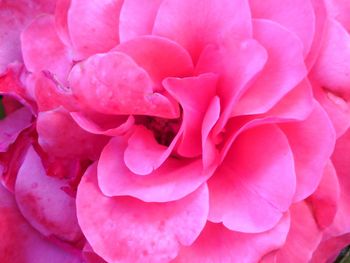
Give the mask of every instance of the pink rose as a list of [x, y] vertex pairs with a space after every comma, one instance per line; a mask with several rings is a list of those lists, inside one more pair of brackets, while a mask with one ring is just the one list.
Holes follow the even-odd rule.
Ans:
[[[3, 189], [4, 201], [0, 201], [0, 209], [17, 214], [12, 225], [9, 213], [0, 213], [0, 218], [8, 227], [0, 227], [8, 237], [0, 248], [0, 262], [13, 262], [14, 255], [8, 253], [9, 247], [19, 250], [20, 262], [36, 262], [42, 253], [44, 262], [51, 258], [61, 262], [331, 262], [350, 241], [349, 224], [343, 220], [349, 215], [347, 185], [350, 116], [347, 103], [350, 84], [350, 46], [348, 5], [346, 1], [300, 0], [277, 1], [205, 0], [91, 0], [23, 1], [13, 4], [4, 0], [0, 2], [0, 37], [5, 39], [0, 45], [0, 90], [7, 115], [0, 123], [0, 158], [3, 184], [14, 196]], [[36, 243], [30, 238], [40, 238], [44, 243]]]

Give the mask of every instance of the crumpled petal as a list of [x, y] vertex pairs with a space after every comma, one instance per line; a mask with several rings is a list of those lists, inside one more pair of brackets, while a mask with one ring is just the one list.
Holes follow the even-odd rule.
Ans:
[[178, 160], [174, 158], [170, 158], [160, 167], [152, 173], [145, 176], [141, 176], [130, 171], [125, 164], [124, 159], [124, 152], [127, 146], [127, 139], [115, 137], [106, 145], [101, 154], [98, 164], [98, 180], [102, 193], [107, 196], [132, 196], [147, 202], [167, 202], [180, 199], [192, 192], [207, 180], [213, 174], [213, 169], [209, 170], [203, 170], [201, 159], [189, 160]]
[[96, 253], [109, 262], [168, 262], [176, 256], [181, 245], [191, 245], [199, 235], [205, 224], [207, 218], [208, 208], [208, 191], [206, 185], [201, 186], [198, 190], [180, 200], [166, 203], [145, 203], [139, 200], [128, 197], [119, 197], [109, 198], [104, 196], [98, 187], [96, 175], [96, 165], [92, 165], [83, 177], [78, 189], [77, 198], [77, 211], [79, 223], [88, 241]]
[[257, 114], [266, 112], [286, 95], [290, 91], [301, 82], [307, 73], [302, 52], [302, 46], [299, 39], [278, 24], [271, 21], [260, 19], [253, 19], [253, 26], [254, 38], [261, 44], [262, 44], [268, 53], [268, 59], [266, 65], [252, 85], [247, 90], [240, 99], [233, 110], [234, 116], [248, 114]]
[[123, 5], [120, 12], [119, 30], [120, 42], [124, 42], [139, 36], [143, 35], [147, 35], [151, 34], [153, 27], [154, 21], [156, 17], [159, 7], [163, 0], [124, 0]]
[[252, 233], [262, 232], [270, 229], [274, 227], [291, 204], [294, 195], [295, 187], [295, 178], [293, 156], [286, 137], [278, 127], [274, 125], [262, 125], [248, 130], [244, 132], [237, 138], [218, 169], [208, 182], [210, 197], [210, 207], [209, 220], [216, 223], [221, 222], [229, 229], [241, 232]]
[[153, 34], [163, 36], [173, 40], [177, 42], [190, 52], [194, 62], [197, 62], [199, 55], [206, 45], [220, 42], [224, 35], [231, 35], [236, 38], [245, 37], [250, 37], [252, 32], [251, 19], [248, 1], [244, 0], [223, 0], [219, 2], [215, 0], [209, 0], [205, 1], [199, 0], [164, 0], [160, 6], [157, 16], [154, 23]]
[[74, 242], [81, 238], [81, 233], [76, 216], [75, 199], [64, 192], [61, 188], [67, 184], [67, 181], [49, 177], [46, 173], [39, 156], [31, 146], [27, 152], [17, 176], [15, 188], [15, 196], [19, 209], [23, 215], [33, 227], [46, 236], [54, 235], [64, 240]]
[[182, 247], [178, 256], [173, 262], [179, 263], [181, 262], [185, 263], [189, 262], [198, 263], [227, 262], [240, 262], [244, 263], [259, 262], [262, 256], [272, 251], [281, 247], [285, 241], [288, 233], [290, 222], [289, 214], [287, 213], [273, 229], [262, 233], [254, 234], [249, 234], [232, 231], [226, 228], [222, 224], [218, 224], [207, 222], [206, 226], [197, 240], [189, 247]]
[[67, 17], [68, 23], [69, 34], [73, 47], [75, 60], [80, 60], [97, 53], [107, 52], [119, 43], [119, 36], [118, 32], [119, 16], [120, 11], [123, 1], [121, 0], [92, 0], [88, 1], [82, 0], [71, 0], [71, 2]]
[[140, 115], [150, 115], [167, 118], [176, 118], [179, 114], [179, 109], [165, 96], [159, 93], [153, 93], [153, 89], [152, 82], [148, 74], [141, 68], [128, 56], [123, 53], [114, 51], [108, 53], [95, 55], [82, 62], [75, 65], [70, 73], [69, 80], [73, 93], [77, 100], [91, 110], [106, 114], [120, 114], [127, 115], [131, 114]]

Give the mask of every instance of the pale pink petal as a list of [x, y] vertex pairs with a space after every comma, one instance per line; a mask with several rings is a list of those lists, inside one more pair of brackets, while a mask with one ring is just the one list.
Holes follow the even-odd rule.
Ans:
[[332, 163], [328, 162], [326, 166], [321, 180], [316, 191], [312, 194], [308, 200], [312, 207], [316, 222], [318, 223], [319, 227], [323, 229], [329, 226], [333, 221], [337, 211], [339, 198], [340, 193], [339, 184], [336, 172]]
[[60, 81], [65, 81], [72, 66], [72, 58], [69, 50], [61, 41], [55, 31], [55, 26], [54, 17], [50, 15], [45, 15], [37, 18], [22, 32], [21, 37], [22, 51], [23, 59], [27, 69], [32, 72], [48, 71], [55, 75]]
[[140, 67], [126, 54], [114, 51], [109, 53], [95, 55], [80, 63], [76, 64], [73, 68], [69, 77], [69, 81], [74, 95], [81, 104], [92, 110], [106, 114], [122, 114], [155, 115], [153, 116], [176, 118], [179, 114], [179, 109], [166, 97], [159, 93], [153, 93], [152, 81], [146, 71]]
[[12, 143], [14, 143], [18, 136], [22, 131], [30, 126], [32, 121], [32, 114], [30, 110], [26, 107], [21, 107], [21, 108], [13, 112], [5, 117], [4, 119], [0, 120], [0, 152], [5, 152]]
[[246, 0], [223, 0], [219, 2], [215, 0], [209, 0], [205, 1], [199, 0], [189, 0], [185, 1], [179, 0], [164, 0], [160, 6], [154, 25], [153, 34], [163, 36], [171, 39], [177, 42], [188, 50], [195, 62], [197, 61], [200, 54], [206, 45], [220, 42], [225, 35], [229, 35], [235, 38], [246, 37], [250, 37], [252, 32], [251, 27], [251, 20], [249, 6]]
[[164, 80], [163, 84], [166, 90], [178, 101], [182, 108], [183, 112], [182, 120], [183, 134], [177, 147], [177, 152], [181, 155], [187, 157], [195, 157], [201, 154], [202, 150], [201, 126], [210, 103], [216, 94], [216, 87], [218, 76], [214, 74], [203, 74], [196, 77], [185, 78], [181, 79], [177, 78], [168, 78]]
[[318, 103], [315, 102], [315, 107], [313, 111], [306, 120], [299, 122], [293, 122], [279, 125], [287, 136], [294, 157], [297, 182], [296, 192], [294, 197], [294, 201], [299, 201], [304, 199], [313, 193], [316, 189], [322, 177], [323, 171], [333, 151], [335, 142], [335, 133], [331, 123], [327, 115]]
[[268, 53], [268, 61], [258, 77], [242, 96], [233, 110], [233, 115], [253, 114], [257, 114], [266, 112], [280, 100], [306, 77], [307, 72], [304, 64], [304, 60], [302, 52], [302, 46], [299, 39], [278, 24], [267, 20], [257, 19], [253, 21], [253, 37], [262, 44]]
[[275, 21], [279, 23], [290, 31], [297, 35], [301, 40], [304, 47], [303, 50], [304, 55], [307, 55], [310, 50], [312, 44], [315, 31], [315, 15], [312, 4], [310, 0], [284, 0], [286, 1], [272, 0], [263, 1], [255, 0], [249, 0], [250, 5], [252, 12], [252, 16], [255, 18], [260, 18], [267, 19]]
[[40, 112], [38, 116], [37, 123], [38, 141], [41, 147], [48, 153], [56, 157], [89, 159], [93, 160], [97, 159], [103, 147], [108, 141], [108, 137], [96, 135], [86, 132], [77, 125], [67, 112], [60, 109], [50, 111]]
[[288, 232], [290, 223], [289, 214], [286, 214], [274, 228], [266, 232], [255, 234], [249, 234], [232, 231], [221, 224], [216, 224], [208, 222], [198, 239], [189, 247], [182, 247], [178, 256], [174, 261], [177, 263], [188, 263], [186, 262], [199, 263], [226, 262], [236, 262], [247, 263], [258, 262], [262, 256], [272, 251], [281, 247], [285, 242]]
[[81, 234], [76, 215], [75, 199], [66, 194], [61, 188], [65, 186], [69, 182], [47, 176], [39, 156], [31, 146], [28, 150], [22, 165], [18, 173], [15, 188], [15, 196], [19, 209], [23, 215], [33, 227], [46, 236], [54, 235], [63, 240], [70, 241], [76, 241], [81, 238]]
[[116, 136], [125, 134], [126, 132], [130, 130], [134, 123], [134, 117], [130, 115], [130, 116], [109, 115], [101, 114], [94, 112], [71, 112], [70, 114], [74, 121], [84, 130], [90, 133], [94, 134], [98, 134], [110, 136]]
[[96, 165], [92, 165], [88, 170], [84, 176], [78, 188], [77, 201], [77, 211], [79, 223], [85, 236], [95, 252], [108, 262], [168, 262], [177, 256], [180, 245], [191, 245], [199, 235], [206, 222], [208, 210], [208, 191], [206, 185], [201, 186], [198, 190], [178, 201], [163, 203], [145, 203], [139, 200], [128, 197], [118, 197], [110, 198], [103, 195], [98, 187], [96, 175]]
[[123, 6], [122, 6], [120, 14], [119, 27], [119, 33], [120, 41], [123, 42], [134, 38], [143, 35], [147, 35], [151, 34], [155, 18], [162, 0], [124, 0]]
[[235, 105], [242, 94], [249, 86], [249, 85], [263, 69], [268, 57], [266, 50], [255, 40], [250, 40], [238, 41], [234, 39], [229, 39], [220, 45], [214, 46], [208, 46], [202, 53], [196, 66], [196, 74], [210, 72], [217, 73], [220, 77], [218, 84], [217, 93], [220, 97], [221, 111], [220, 119], [216, 127], [217, 133], [221, 131], [230, 117]]
[[119, 15], [123, 0], [94, 0], [90, 1], [80, 0], [71, 0], [71, 4], [68, 13], [68, 25], [69, 33], [73, 47], [75, 59], [80, 60], [97, 53], [108, 51], [118, 44], [119, 40], [118, 26], [119, 24]]
[[141, 67], [147, 72], [154, 82], [154, 84], [160, 86], [163, 79], [167, 77], [181, 77], [190, 76], [193, 72], [193, 64], [190, 56], [186, 50], [175, 42], [168, 39], [155, 36], [140, 36], [119, 45], [114, 50], [122, 52], [128, 55]]
[[210, 195], [210, 208], [209, 219], [213, 222], [222, 222], [227, 228], [237, 231], [251, 233], [262, 232], [271, 229], [279, 221], [283, 214], [289, 207], [293, 199], [295, 188], [295, 178], [293, 157], [287, 139], [280, 129], [273, 125], [263, 125], [248, 130], [242, 133], [236, 140], [227, 154], [223, 162], [215, 173], [208, 182]]
[[313, 68], [312, 73], [313, 78], [323, 87], [337, 95], [349, 100], [350, 97], [349, 87], [350, 85], [350, 70], [349, 66], [350, 60], [350, 35], [336, 20], [329, 19], [326, 25], [327, 26], [324, 39], [323, 45], [318, 58]]
[[276, 260], [277, 263], [292, 262], [308, 262], [311, 258], [313, 253], [319, 244], [322, 237], [321, 232], [318, 227], [316, 222], [313, 217], [311, 210], [305, 202], [300, 202], [292, 206], [290, 210], [291, 218], [291, 227], [289, 231], [285, 245], [281, 249], [277, 251]]
[[200, 185], [206, 181], [213, 171], [203, 171], [202, 163], [200, 159], [196, 160], [178, 160], [174, 158], [170, 158], [159, 168], [152, 173], [146, 176], [142, 176], [132, 173], [127, 167], [124, 162], [124, 152], [127, 146], [127, 139], [115, 137], [111, 140], [104, 149], [101, 154], [98, 165], [98, 181], [102, 192], [107, 196], [132, 196], [147, 202], [166, 202], [180, 199], [197, 189]]
[[326, 0], [327, 9], [332, 17], [333, 17], [337, 20], [349, 31], [350, 31], [350, 19], [349, 15], [350, 9], [350, 2], [346, 0]]
[[0, 261], [3, 263], [60, 263], [83, 263], [82, 258], [76, 253], [64, 249], [47, 240], [29, 225], [19, 212], [13, 197], [0, 185], [0, 233], [1, 237], [0, 248]]

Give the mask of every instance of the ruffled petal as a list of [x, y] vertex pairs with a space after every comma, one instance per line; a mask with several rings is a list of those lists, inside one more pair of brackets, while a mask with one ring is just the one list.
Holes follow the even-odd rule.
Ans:
[[272, 0], [263, 1], [255, 0], [249, 0], [250, 5], [252, 12], [252, 16], [255, 18], [259, 18], [268, 19], [279, 23], [290, 31], [297, 35], [304, 45], [303, 52], [306, 56], [310, 50], [315, 32], [315, 15], [312, 4], [310, 0], [284, 0], [286, 1]]
[[279, 221], [283, 214], [289, 207], [292, 201], [295, 190], [295, 178], [293, 156], [287, 140], [285, 136], [280, 129], [273, 125], [263, 125], [248, 130], [242, 133], [236, 140], [227, 154], [223, 162], [215, 173], [208, 182], [210, 195], [210, 208], [209, 219], [213, 222], [222, 222], [227, 228], [237, 231], [251, 233], [262, 232], [271, 229]]
[[39, 156], [31, 146], [27, 152], [18, 174], [15, 187], [15, 195], [18, 206], [23, 215], [33, 227], [46, 236], [54, 235], [63, 240], [74, 242], [81, 238], [81, 233], [76, 216], [75, 199], [66, 194], [61, 188], [67, 185], [67, 181], [49, 177], [46, 173]]
[[257, 114], [266, 112], [286, 95], [290, 91], [298, 85], [306, 76], [307, 72], [304, 64], [304, 60], [302, 52], [302, 46], [299, 39], [278, 24], [268, 20], [256, 19], [253, 23], [254, 38], [262, 44], [268, 53], [268, 61], [258, 77], [239, 100], [233, 111], [233, 115], [253, 114]]
[[22, 33], [21, 37], [22, 51], [23, 59], [27, 69], [32, 72], [48, 71], [55, 75], [60, 81], [65, 82], [72, 65], [72, 58], [69, 50], [60, 40], [55, 30], [55, 26], [54, 17], [50, 15], [43, 15], [34, 20]]
[[132, 196], [147, 202], [167, 202], [180, 199], [192, 192], [207, 180], [213, 171], [203, 171], [201, 160], [178, 160], [174, 158], [170, 158], [159, 168], [152, 173], [146, 176], [142, 176], [132, 173], [127, 167], [124, 162], [124, 153], [127, 146], [127, 139], [115, 137], [109, 142], [102, 152], [98, 164], [98, 180], [100, 188], [104, 195], [109, 196]]
[[108, 137], [91, 134], [81, 129], [74, 121], [67, 112], [60, 109], [44, 112], [40, 112], [37, 119], [37, 123], [38, 141], [42, 148], [48, 153], [56, 157], [89, 159], [93, 160], [97, 159], [102, 149], [108, 141]]
[[255, 234], [248, 234], [231, 231], [221, 224], [216, 224], [207, 222], [206, 226], [197, 240], [189, 247], [182, 247], [178, 256], [174, 261], [177, 263], [185, 263], [189, 262], [198, 263], [227, 262], [240, 262], [244, 263], [259, 262], [262, 256], [272, 251], [281, 247], [285, 242], [288, 232], [290, 223], [289, 214], [286, 214], [274, 228], [266, 232]]
[[299, 201], [304, 199], [313, 193], [316, 189], [322, 177], [323, 171], [333, 151], [335, 142], [335, 133], [331, 123], [327, 115], [318, 103], [315, 102], [315, 107], [313, 111], [306, 120], [299, 122], [293, 122], [280, 125], [287, 137], [294, 156], [297, 184], [294, 200]]
[[114, 51], [109, 53], [95, 55], [80, 63], [75, 65], [70, 73], [69, 80], [73, 93], [79, 102], [91, 110], [106, 114], [122, 114], [127, 115], [131, 114], [140, 115], [152, 115], [167, 118], [176, 118], [179, 114], [178, 106], [173, 104], [168, 98], [159, 93], [153, 93], [153, 89], [152, 82], [148, 74], [141, 68], [126, 54]]
[[122, 6], [120, 14], [119, 29], [120, 41], [124, 42], [139, 36], [143, 35], [147, 35], [151, 34], [155, 18], [162, 0], [124, 0], [123, 6]]
[[195, 63], [198, 59], [199, 55], [206, 45], [220, 42], [224, 35], [231, 35], [236, 38], [245, 37], [250, 37], [252, 32], [251, 27], [251, 21], [249, 5], [246, 0], [223, 0], [219, 2], [215, 0], [209, 0], [205, 1], [197, 0], [189, 0], [185, 1], [179, 0], [164, 0], [160, 6], [154, 25], [153, 34], [163, 36], [171, 39], [177, 42], [189, 51]]
[[71, 0], [70, 7], [68, 13], [68, 26], [70, 38], [73, 46], [75, 60], [80, 60], [97, 53], [106, 52], [108, 51], [118, 44], [119, 40], [118, 26], [119, 24], [119, 15], [123, 0], [94, 0], [90, 1], [80, 0]]
[[128, 197], [119, 197], [109, 198], [104, 196], [100, 191], [97, 183], [96, 172], [96, 165], [91, 166], [83, 177], [78, 189], [77, 200], [77, 210], [79, 223], [85, 236], [96, 253], [109, 262], [168, 262], [177, 256], [180, 245], [191, 245], [199, 235], [205, 224], [207, 218], [208, 208], [208, 191], [206, 185], [201, 186], [198, 190], [178, 201], [163, 203], [145, 203], [139, 200]]

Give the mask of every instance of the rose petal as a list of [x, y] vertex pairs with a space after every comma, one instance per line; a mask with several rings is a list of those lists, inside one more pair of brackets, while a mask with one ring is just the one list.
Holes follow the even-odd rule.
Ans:
[[208, 193], [206, 185], [204, 185], [188, 196], [178, 201], [165, 203], [147, 203], [128, 197], [119, 197], [109, 198], [104, 196], [100, 191], [97, 184], [96, 171], [96, 165], [92, 165], [88, 170], [82, 180], [78, 189], [77, 200], [77, 210], [79, 223], [87, 239], [96, 253], [109, 262], [115, 262], [119, 261], [130, 262], [167, 262], [176, 257], [180, 245], [189, 245], [193, 243], [203, 228], [205, 224], [208, 211]]
[[238, 137], [227, 154], [223, 162], [208, 183], [210, 195], [210, 208], [209, 219], [213, 222], [222, 222], [227, 228], [237, 231], [251, 233], [262, 232], [271, 229], [280, 219], [282, 215], [289, 207], [292, 201], [295, 189], [295, 178], [293, 156], [287, 140], [285, 136], [280, 129], [273, 125], [263, 125], [247, 130]]
[[221, 262], [240, 262], [244, 263], [259, 262], [260, 258], [269, 252], [281, 247], [284, 243], [288, 233], [290, 223], [289, 214], [286, 214], [274, 228], [265, 232], [257, 234], [248, 234], [231, 231], [221, 224], [216, 224], [209, 222], [207, 222], [206, 226], [197, 240], [189, 247], [182, 247], [178, 256], [174, 261], [177, 263], [184, 262], [202, 263]]
[[71, 4], [71, 0], [57, 0], [56, 2], [55, 15], [55, 26], [56, 32], [60, 39], [65, 45], [70, 46], [71, 46], [71, 42], [69, 34], [68, 25], [68, 12]]
[[20, 210], [23, 215], [33, 227], [46, 236], [55, 235], [64, 240], [71, 241], [77, 241], [81, 236], [81, 232], [76, 217], [75, 200], [60, 189], [67, 184], [67, 181], [61, 180], [47, 176], [44, 168], [38, 155], [31, 146], [28, 150], [22, 165], [18, 173], [15, 188], [15, 194], [17, 203]]
[[74, 55], [76, 60], [80, 60], [97, 53], [106, 52], [118, 44], [119, 40], [118, 30], [119, 16], [120, 11], [123, 1], [121, 0], [94, 0], [90, 1], [80, 0], [71, 0], [71, 4], [68, 13], [68, 26], [70, 38], [74, 49]]
[[120, 41], [124, 42], [142, 35], [147, 35], [151, 34], [155, 18], [162, 0], [125, 0], [121, 9], [120, 16], [119, 27]]
[[37, 18], [22, 32], [21, 39], [23, 60], [28, 70], [32, 72], [39, 72], [45, 70], [52, 72], [61, 82], [65, 82], [72, 65], [72, 59], [69, 51], [59, 38], [55, 30], [55, 26], [54, 17], [50, 15], [45, 15]]
[[98, 180], [100, 188], [104, 195], [109, 196], [132, 196], [147, 202], [167, 202], [180, 199], [197, 189], [200, 185], [206, 181], [213, 171], [204, 171], [200, 160], [178, 160], [174, 158], [170, 158], [159, 168], [152, 173], [146, 176], [142, 176], [132, 173], [127, 167], [124, 162], [124, 152], [127, 145], [126, 139], [116, 137], [111, 140], [104, 149], [101, 154], [98, 165]]
[[299, 201], [304, 199], [313, 193], [316, 189], [322, 177], [324, 168], [333, 150], [335, 141], [335, 133], [333, 128], [327, 115], [317, 102], [315, 102], [315, 107], [313, 111], [306, 120], [299, 122], [293, 122], [280, 125], [287, 137], [294, 156], [297, 185], [294, 201]]
[[286, 0], [282, 2], [278, 0], [269, 0], [265, 1], [253, 0], [249, 0], [250, 5], [252, 12], [252, 16], [255, 18], [260, 18], [267, 19], [278, 22], [283, 26], [298, 36], [302, 42], [304, 47], [303, 52], [306, 56], [310, 50], [315, 32], [315, 14], [310, 0]]
[[253, 23], [254, 38], [262, 44], [268, 53], [268, 59], [264, 68], [251, 87], [249, 87], [233, 109], [233, 115], [254, 114], [264, 113], [277, 103], [284, 96], [296, 86], [307, 74], [302, 53], [302, 46], [298, 38], [276, 23], [267, 20], [255, 19]]
[[251, 36], [251, 20], [249, 6], [246, 0], [223, 0], [219, 2], [215, 0], [209, 0], [205, 1], [197, 0], [189, 0], [185, 1], [179, 0], [164, 0], [160, 6], [154, 25], [153, 34], [163, 36], [171, 39], [177, 42], [189, 51], [195, 63], [198, 59], [199, 55], [206, 45], [220, 42], [223, 35], [234, 35], [235, 38]]
[[154, 82], [155, 85], [161, 85], [162, 80], [167, 77], [182, 77], [189, 76], [193, 71], [193, 64], [190, 56], [185, 49], [176, 43], [165, 38], [154, 36], [141, 36], [118, 45], [114, 50], [122, 52], [128, 55], [141, 67], [146, 70]]
[[159, 93], [153, 93], [152, 82], [148, 74], [133, 61], [130, 57], [125, 54], [116, 51], [104, 54], [97, 54], [74, 66], [69, 77], [69, 82], [72, 88], [73, 94], [76, 96], [77, 100], [91, 110], [106, 114], [123, 114], [154, 115], [154, 116], [175, 118], [179, 115], [178, 108], [173, 105], [167, 98]]

